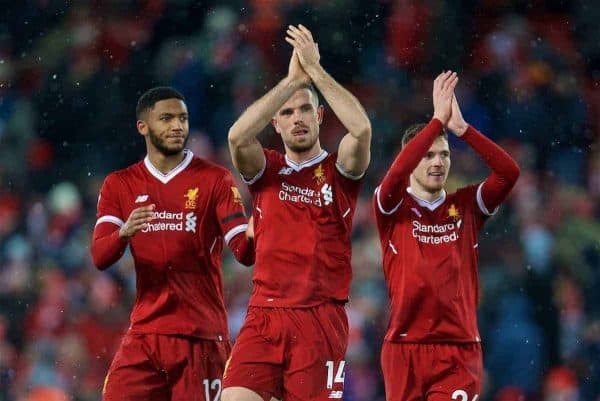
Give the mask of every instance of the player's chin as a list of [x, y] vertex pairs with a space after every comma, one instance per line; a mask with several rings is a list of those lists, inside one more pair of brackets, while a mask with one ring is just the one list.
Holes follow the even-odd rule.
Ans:
[[185, 147], [185, 146], [184, 142], [180, 144], [174, 144], [167, 146], [166, 145], [163, 149], [163, 153], [167, 156], [171, 156], [176, 155], [183, 151]]
[[428, 183], [428, 191], [431, 192], [436, 192], [444, 188], [445, 182], [445, 180], [433, 180]]

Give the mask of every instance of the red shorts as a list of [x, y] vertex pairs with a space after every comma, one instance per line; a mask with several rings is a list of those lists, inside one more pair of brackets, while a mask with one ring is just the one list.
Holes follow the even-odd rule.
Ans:
[[481, 347], [480, 343], [452, 344], [433, 344], [397, 343], [385, 341], [382, 349], [381, 360], [387, 401], [475, 401], [479, 399], [483, 371]]
[[348, 323], [345, 308], [342, 304], [325, 303], [311, 308], [271, 308], [249, 307], [245, 322], [235, 343], [224, 376], [224, 388], [239, 386], [252, 390], [268, 401], [273, 397], [287, 401], [312, 400], [330, 400], [342, 399], [344, 387], [344, 360], [348, 338]]
[[221, 380], [226, 360], [230, 352], [229, 341], [217, 341], [175, 336], [150, 334], [127, 334], [122, 341], [110, 367], [104, 383], [103, 394], [103, 401], [125, 400], [130, 401], [150, 401], [191, 400], [193, 394], [199, 400], [219, 398], [221, 390]]

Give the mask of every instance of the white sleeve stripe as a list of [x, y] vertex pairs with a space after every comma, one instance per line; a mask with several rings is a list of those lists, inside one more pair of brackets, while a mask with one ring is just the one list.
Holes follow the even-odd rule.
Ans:
[[265, 162], [262, 168], [261, 169], [253, 178], [249, 179], [240, 174], [243, 182], [248, 185], [252, 185], [262, 177], [266, 169], [266, 159], [265, 157]]
[[396, 212], [397, 210], [401, 205], [403, 201], [403, 199], [401, 199], [399, 203], [392, 209], [390, 211], [386, 211], [383, 207], [380, 200], [380, 186], [379, 186], [375, 189], [375, 193], [377, 201], [378, 207], [381, 213], [385, 215], [390, 215]]
[[105, 222], [110, 222], [120, 227], [125, 223], [119, 218], [114, 216], [108, 215], [99, 218], [96, 222], [95, 226]]
[[231, 239], [236, 235], [238, 234], [246, 231], [248, 227], [248, 224], [243, 224], [235, 227], [230, 230], [225, 234], [224, 239], [226, 244], [228, 244]]
[[366, 171], [361, 174], [357, 176], [350, 174], [349, 173], [344, 171], [341, 165], [337, 162], [336, 162], [335, 167], [336, 165], [336, 168], [341, 175], [351, 180], [357, 181], [364, 177]]
[[488, 210], [483, 201], [482, 194], [481, 195], [483, 183], [483, 181], [478, 187], [476, 195], [477, 204], [482, 212], [483, 213], [488, 216], [492, 216], [496, 214], [499, 209], [499, 206], [497, 207], [491, 212]]

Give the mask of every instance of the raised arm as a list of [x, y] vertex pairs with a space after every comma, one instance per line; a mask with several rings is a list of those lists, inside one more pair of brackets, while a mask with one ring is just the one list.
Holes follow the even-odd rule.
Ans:
[[254, 178], [265, 166], [265, 159], [262, 146], [257, 138], [258, 134], [267, 126], [277, 111], [291, 96], [297, 90], [311, 80], [300, 65], [297, 54], [293, 51], [288, 70], [288, 76], [281, 81], [267, 93], [247, 108], [229, 130], [228, 137], [229, 148], [234, 166], [247, 179]]
[[299, 57], [300, 62], [303, 68], [310, 77], [312, 81], [322, 94], [340, 121], [349, 132], [342, 139], [339, 146], [337, 163], [345, 173], [357, 177], [362, 176], [368, 167], [370, 159], [371, 125], [365, 111], [358, 100], [347, 90], [332, 78], [323, 68], [320, 64], [320, 56], [317, 44], [314, 42], [311, 32], [302, 25], [295, 27], [291, 25], [288, 27], [286, 40], [293, 46]]
[[454, 95], [452, 103], [452, 114], [448, 124], [448, 129], [473, 148], [492, 171], [482, 185], [480, 195], [485, 209], [491, 214], [504, 200], [516, 182], [520, 174], [520, 170], [518, 164], [503, 149], [466, 122], [463, 117], [458, 102]]
[[454, 93], [454, 89], [458, 81], [456, 74], [451, 71], [447, 71], [438, 75], [433, 83], [433, 93], [432, 93], [434, 112], [432, 120], [405, 145], [384, 177], [376, 193], [378, 204], [382, 212], [390, 213], [401, 203], [410, 176], [435, 140], [442, 133], [443, 127], [451, 117], [451, 104]]

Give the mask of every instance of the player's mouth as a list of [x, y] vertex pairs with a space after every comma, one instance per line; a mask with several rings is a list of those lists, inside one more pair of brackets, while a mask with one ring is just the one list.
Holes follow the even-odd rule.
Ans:
[[183, 135], [171, 135], [167, 136], [167, 139], [177, 141], [184, 140], [185, 138], [185, 136]]
[[309, 132], [308, 128], [297, 128], [292, 131], [292, 135], [294, 136], [298, 136], [307, 135]]
[[442, 177], [444, 176], [444, 172], [440, 171], [433, 171], [435, 172], [430, 172], [429, 171], [428, 176], [437, 177]]

